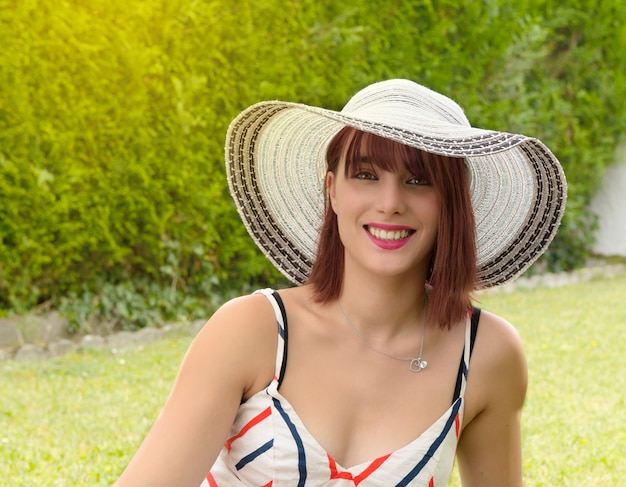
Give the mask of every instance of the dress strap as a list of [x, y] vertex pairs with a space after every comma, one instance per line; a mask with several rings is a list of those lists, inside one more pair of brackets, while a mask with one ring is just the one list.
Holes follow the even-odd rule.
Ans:
[[276, 318], [278, 330], [278, 338], [275, 368], [275, 375], [274, 380], [277, 389], [280, 384], [286, 371], [287, 354], [288, 330], [287, 323], [287, 317], [284, 304], [278, 292], [270, 288], [255, 291], [255, 294], [262, 294], [268, 298], [274, 310]]
[[458, 398], [464, 395], [469, 368], [470, 361], [474, 346], [481, 312], [480, 308], [473, 307], [468, 310], [468, 316], [466, 321], [465, 340], [465, 344], [462, 355], [457, 376], [455, 389], [452, 402], [454, 403]]

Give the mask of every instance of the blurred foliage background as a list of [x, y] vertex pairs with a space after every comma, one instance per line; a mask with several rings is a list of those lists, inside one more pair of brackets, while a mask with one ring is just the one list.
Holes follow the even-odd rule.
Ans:
[[622, 0], [591, 1], [505, 0], [357, 0], [353, 1], [293, 0], [0, 0], [0, 311], [4, 314], [51, 308], [63, 310], [75, 328], [89, 320], [106, 320], [130, 329], [183, 316], [206, 316], [219, 301], [254, 287], [281, 282], [281, 278], [263, 258], [245, 232], [228, 195], [223, 166], [223, 140], [228, 123], [243, 108], [262, 99], [282, 99], [340, 109], [352, 94], [371, 82], [393, 77], [410, 78], [460, 101], [473, 125], [533, 135], [544, 141], [562, 161], [570, 185], [567, 213], [555, 242], [538, 265], [553, 271], [581, 267], [589, 256], [595, 222], [586, 208], [626, 128], [626, 24]]

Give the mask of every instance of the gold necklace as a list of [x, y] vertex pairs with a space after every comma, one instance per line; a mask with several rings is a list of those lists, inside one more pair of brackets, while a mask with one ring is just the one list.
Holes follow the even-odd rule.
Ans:
[[424, 309], [422, 320], [422, 329], [420, 349], [419, 355], [416, 357], [398, 357], [372, 347], [358, 329], [346, 315], [340, 303], [339, 299], [337, 299], [337, 306], [344, 320], [359, 338], [365, 346], [367, 348], [372, 351], [392, 359], [400, 361], [405, 361], [409, 362], [409, 369], [413, 372], [420, 372], [428, 366], [428, 362], [422, 359], [423, 348], [425, 335], [425, 326], [426, 306]]

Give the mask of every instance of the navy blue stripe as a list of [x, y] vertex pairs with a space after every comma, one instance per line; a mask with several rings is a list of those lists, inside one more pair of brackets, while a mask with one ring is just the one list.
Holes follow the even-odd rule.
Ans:
[[283, 355], [281, 367], [279, 372], [278, 383], [279, 388], [285, 374], [287, 361], [288, 347], [288, 332], [287, 317], [285, 307], [283, 302], [277, 291], [273, 291], [272, 295], [274, 298], [280, 310], [281, 315], [282, 319], [282, 327], [280, 321], [277, 320], [278, 324], [278, 331], [280, 335], [283, 339]]
[[274, 405], [287, 425], [297, 446], [298, 454], [298, 468], [300, 477], [297, 486], [299, 487], [303, 487], [307, 478], [306, 457], [302, 440], [295, 426], [283, 408], [280, 402], [275, 398], [273, 398]]
[[[460, 396], [463, 376], [467, 380], [468, 374], [468, 370], [469, 364], [465, 363], [465, 351], [468, 343], [466, 343], [463, 350], [456, 380], [455, 389], [453, 394], [452, 405]], [[481, 309], [473, 307], [472, 310], [470, 332], [469, 356], [471, 360], [472, 354], [477, 332]]]
[[471, 319], [471, 327], [470, 350], [470, 358], [471, 358], [475, 342], [481, 313], [481, 309], [474, 306]]
[[246, 466], [249, 463], [268, 450], [273, 446], [273, 440], [270, 440], [259, 448], [251, 453], [242, 458], [235, 466], [236, 469], [239, 470]]
[[461, 360], [459, 364], [459, 369], [457, 375], [455, 387], [451, 404], [454, 404], [460, 396], [463, 376], [464, 374], [463, 370], [465, 366], [464, 358], [465, 352], [465, 346], [461, 356]]
[[453, 406], [452, 411], [441, 433], [432, 444], [422, 459], [396, 486], [397, 487], [403, 487], [408, 485], [421, 471], [424, 467], [431, 459], [447, 435], [453, 424], [458, 413], [462, 400], [463, 399], [458, 399]]

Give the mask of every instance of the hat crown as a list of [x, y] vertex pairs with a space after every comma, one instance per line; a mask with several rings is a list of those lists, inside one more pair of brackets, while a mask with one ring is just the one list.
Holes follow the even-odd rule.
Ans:
[[375, 117], [379, 120], [388, 118], [390, 120], [406, 119], [413, 120], [422, 120], [434, 123], [454, 124], [469, 127], [470, 124], [461, 107], [455, 102], [449, 98], [428, 88], [406, 79], [393, 79], [372, 84], [356, 93], [343, 108], [340, 113], [365, 118]]

